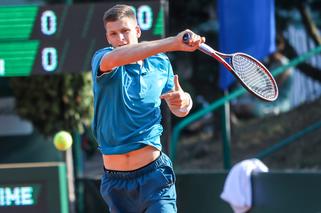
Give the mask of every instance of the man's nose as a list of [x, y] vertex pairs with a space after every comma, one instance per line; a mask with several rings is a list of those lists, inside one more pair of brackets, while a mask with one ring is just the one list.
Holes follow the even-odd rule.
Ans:
[[118, 39], [121, 41], [125, 40], [125, 36], [121, 33], [118, 35]]

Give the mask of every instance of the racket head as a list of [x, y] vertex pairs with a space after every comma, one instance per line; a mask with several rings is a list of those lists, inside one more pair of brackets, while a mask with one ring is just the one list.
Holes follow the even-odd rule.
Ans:
[[[217, 51], [213, 49], [209, 46], [205, 44], [200, 44], [199, 50], [206, 54], [211, 56], [217, 60], [225, 66], [241, 83], [248, 91], [257, 97], [263, 100], [268, 101], [275, 101], [278, 96], [278, 88], [275, 80], [271, 74], [265, 66], [260, 62], [256, 59], [251, 56], [244, 53], [225, 54]], [[183, 36], [183, 42], [187, 44], [191, 38], [191, 34], [186, 32]]]
[[232, 73], [238, 78], [241, 83], [248, 91], [256, 96], [261, 99], [267, 101], [275, 101], [278, 96], [278, 87], [276, 82], [274, 78], [267, 68], [260, 62], [256, 59], [251, 56], [244, 53], [235, 53], [230, 56], [230, 64], [232, 68]]

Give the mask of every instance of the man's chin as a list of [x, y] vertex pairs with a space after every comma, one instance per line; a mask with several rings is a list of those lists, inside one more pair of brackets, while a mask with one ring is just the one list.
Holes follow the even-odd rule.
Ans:
[[114, 48], [118, 48], [126, 45], [128, 44], [126, 44], [122, 45], [114, 46]]

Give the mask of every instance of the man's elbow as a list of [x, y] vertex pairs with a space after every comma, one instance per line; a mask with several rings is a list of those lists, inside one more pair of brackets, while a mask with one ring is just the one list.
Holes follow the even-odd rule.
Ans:
[[112, 57], [108, 55], [109, 56], [104, 56], [100, 65], [100, 70], [104, 72], [105, 70], [105, 72], [113, 70], [116, 66], [116, 60]]

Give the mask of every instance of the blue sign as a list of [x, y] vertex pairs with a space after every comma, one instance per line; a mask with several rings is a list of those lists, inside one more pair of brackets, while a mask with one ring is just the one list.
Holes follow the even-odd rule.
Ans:
[[[261, 60], [270, 54], [275, 51], [275, 25], [274, 4], [274, 0], [218, 0], [217, 6], [219, 22], [219, 50], [224, 53], [243, 52]], [[222, 90], [226, 90], [234, 80], [234, 77], [221, 65], [220, 70], [219, 86]]]

